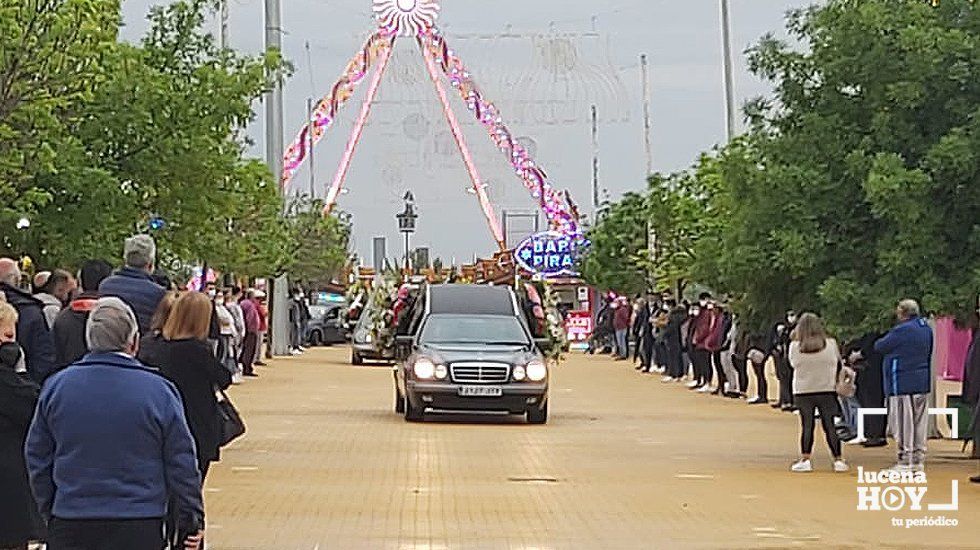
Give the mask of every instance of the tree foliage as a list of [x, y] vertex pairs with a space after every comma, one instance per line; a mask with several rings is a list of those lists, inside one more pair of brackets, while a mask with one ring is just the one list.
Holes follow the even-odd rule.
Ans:
[[123, 238], [136, 231], [146, 231], [150, 218], [164, 219], [165, 226], [155, 232], [164, 267], [204, 262], [219, 269], [244, 274], [272, 274], [302, 263], [297, 248], [308, 251], [310, 238], [332, 255], [346, 255], [346, 238], [332, 228], [340, 223], [334, 219], [297, 230], [297, 220], [282, 219], [283, 203], [267, 165], [245, 156], [244, 129], [253, 117], [253, 106], [285, 64], [275, 53], [250, 56], [219, 48], [204, 26], [211, 2], [204, 0], [181, 0], [149, 11], [150, 28], [138, 45], [118, 41], [119, 7], [117, 0], [0, 0], [0, 54], [0, 191], [14, 199], [0, 204], [0, 227], [12, 228], [17, 218], [27, 215], [33, 223], [21, 238], [5, 238], [0, 243], [0, 254], [29, 253], [43, 266], [71, 266], [88, 257], [118, 258]]
[[[774, 84], [773, 98], [752, 100], [745, 108], [750, 131], [682, 175], [653, 178], [648, 214], [658, 230], [670, 234], [670, 227], [694, 227], [690, 246], [662, 243], [673, 252], [662, 259], [661, 277], [691, 278], [737, 298], [744, 313], [759, 326], [790, 307], [820, 310], [843, 335], [886, 326], [895, 301], [905, 296], [920, 299], [928, 311], [961, 316], [971, 311], [980, 282], [980, 96], [980, 9], [970, 0], [944, 0], [937, 7], [921, 0], [833, 0], [788, 15], [788, 31], [801, 46], [795, 48], [768, 35], [747, 53], [751, 71]], [[688, 208], [692, 199], [702, 199], [703, 210]], [[690, 249], [678, 257], [675, 250]]]

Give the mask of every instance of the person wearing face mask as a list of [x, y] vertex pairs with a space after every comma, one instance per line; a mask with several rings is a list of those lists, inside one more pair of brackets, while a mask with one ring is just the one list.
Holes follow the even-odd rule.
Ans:
[[712, 357], [716, 346], [714, 342], [721, 320], [711, 301], [711, 294], [706, 292], [700, 294], [698, 312], [694, 322], [694, 329], [692, 341], [692, 363], [694, 364], [696, 385], [691, 388], [701, 393], [707, 393], [711, 391], [711, 383], [713, 378], [712, 369]]
[[789, 348], [791, 341], [791, 335], [796, 326], [797, 316], [795, 312], [790, 309], [783, 320], [774, 324], [769, 336], [768, 354], [772, 356], [775, 363], [777, 378], [779, 382], [779, 399], [772, 407], [788, 412], [795, 411], [793, 395], [793, 371], [789, 363]]
[[16, 309], [6, 302], [0, 302], [0, 519], [0, 549], [26, 549], [29, 541], [35, 537], [34, 520], [36, 509], [30, 489], [23, 448], [38, 397], [38, 386], [14, 370], [22, 357], [22, 351], [16, 340], [16, 327], [18, 316]]

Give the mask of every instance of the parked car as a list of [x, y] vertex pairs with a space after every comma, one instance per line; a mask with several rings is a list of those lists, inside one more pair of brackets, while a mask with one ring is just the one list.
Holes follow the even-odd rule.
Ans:
[[528, 327], [511, 288], [470, 285], [436, 285], [425, 288], [413, 311], [413, 318], [405, 333], [397, 336], [399, 355], [403, 360], [394, 369], [395, 409], [409, 421], [421, 421], [427, 412], [462, 411], [496, 412], [525, 415], [529, 424], [547, 423], [549, 376], [548, 368]]
[[373, 314], [373, 308], [369, 306], [363, 312], [355, 325], [351, 335], [351, 364], [358, 366], [365, 364], [365, 361], [377, 361], [391, 363], [395, 358], [394, 349], [381, 350], [377, 350], [373, 341], [373, 337], [369, 329], [369, 324]]
[[346, 342], [347, 337], [341, 317], [342, 306], [338, 305], [313, 305], [309, 307], [311, 316], [304, 340], [313, 346], [329, 345]]

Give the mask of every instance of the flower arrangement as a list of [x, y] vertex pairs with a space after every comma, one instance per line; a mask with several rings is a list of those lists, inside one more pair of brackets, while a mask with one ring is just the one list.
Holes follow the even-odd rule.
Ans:
[[394, 319], [393, 307], [396, 290], [395, 282], [388, 277], [383, 277], [375, 286], [370, 294], [368, 311], [371, 316], [367, 328], [376, 351], [382, 352], [393, 348], [395, 339], [393, 323]]
[[549, 345], [543, 351], [547, 360], [553, 364], [558, 364], [564, 359], [564, 355], [569, 349], [569, 344], [563, 318], [558, 308], [559, 303], [558, 296], [548, 281], [543, 281], [536, 284], [542, 299], [546, 322], [545, 333], [549, 341]]

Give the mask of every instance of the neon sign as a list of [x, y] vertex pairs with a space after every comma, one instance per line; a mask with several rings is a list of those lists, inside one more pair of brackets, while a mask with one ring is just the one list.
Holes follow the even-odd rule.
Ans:
[[575, 237], [554, 231], [549, 231], [535, 234], [521, 242], [514, 251], [515, 259], [519, 266], [528, 271], [545, 276], [576, 275], [575, 264], [577, 255], [578, 241]]

